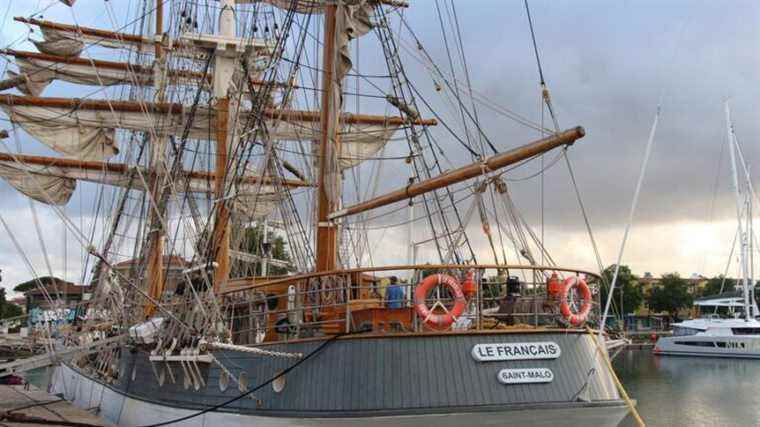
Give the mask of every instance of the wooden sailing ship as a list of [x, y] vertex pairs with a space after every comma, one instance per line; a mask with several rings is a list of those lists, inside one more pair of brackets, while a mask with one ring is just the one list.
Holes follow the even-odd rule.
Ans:
[[[431, 130], [441, 120], [425, 118], [405, 70], [391, 20], [410, 5], [400, 1], [222, 0], [217, 2], [147, 1], [133, 34], [17, 17], [43, 38], [34, 42], [39, 52], [4, 50], [17, 66], [0, 87], [22, 93], [0, 95], [0, 105], [13, 125], [13, 135], [22, 131], [58, 153], [54, 156], [0, 153], [0, 176], [25, 195], [52, 206], [66, 205], [80, 184], [107, 188], [114, 200], [101, 245], [78, 233], [95, 263], [87, 278], [97, 290], [73, 340], [109, 339], [97, 353], [77, 357], [57, 370], [54, 387], [68, 399], [89, 408], [98, 406], [104, 417], [120, 425], [221, 422], [227, 425], [442, 425], [512, 423], [551, 424], [581, 420], [616, 426], [627, 411], [602, 347], [589, 327], [596, 320], [598, 277], [594, 273], [538, 263], [525, 239], [513, 264], [498, 255], [483, 201], [488, 196], [514, 213], [503, 171], [557, 148], [569, 146], [584, 135], [582, 127], [550, 131], [529, 144], [503, 151], [471, 150], [473, 160], [444, 171]], [[352, 233], [364, 233], [365, 213], [403, 202], [423, 208], [438, 264], [363, 266], [365, 256], [350, 256]], [[347, 112], [347, 78], [353, 70], [351, 42], [374, 32], [387, 65], [388, 91], [374, 96], [392, 116]], [[347, 193], [347, 184], [367, 160], [383, 160], [384, 145], [395, 137], [407, 143], [410, 180], [400, 188], [367, 197]], [[465, 226], [477, 207], [496, 262], [478, 263]], [[42, 95], [53, 81], [99, 88], [112, 97], [55, 98]], [[291, 260], [275, 260], [268, 249], [271, 227], [288, 242]], [[479, 201], [463, 216], [453, 189], [458, 185]], [[527, 224], [514, 214], [510, 231], [526, 233]], [[105, 50], [117, 51], [121, 62], [96, 57]], [[308, 64], [308, 49], [320, 50], [321, 60]], [[251, 248], [251, 232], [257, 230], [261, 248]], [[310, 89], [307, 76], [320, 83]]]

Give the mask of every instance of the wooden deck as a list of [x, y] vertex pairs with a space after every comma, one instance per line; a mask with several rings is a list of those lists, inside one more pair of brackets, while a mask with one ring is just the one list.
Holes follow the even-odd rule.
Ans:
[[113, 426], [113, 425], [84, 410], [78, 408], [56, 396], [47, 393], [32, 386], [20, 386], [0, 385], [0, 426], [22, 426], [26, 427], [35, 426], [79, 426], [83, 427], [94, 426]]

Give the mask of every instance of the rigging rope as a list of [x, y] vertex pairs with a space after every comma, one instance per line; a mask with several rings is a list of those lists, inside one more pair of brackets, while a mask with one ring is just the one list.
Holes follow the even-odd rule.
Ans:
[[528, 0], [524, 0], [524, 4], [526, 12], [530, 30], [532, 41], [534, 51], [538, 69], [540, 79], [540, 83], [543, 87], [545, 85], [545, 81], [541, 62], [536, 39], [531, 15], [529, 7]]
[[273, 377], [253, 388], [233, 398], [221, 403], [205, 409], [193, 414], [162, 422], [139, 427], [158, 427], [177, 423], [198, 417], [207, 413], [212, 412], [225, 407], [248, 396], [273, 382], [278, 378], [282, 377], [322, 351], [329, 345], [336, 341], [338, 338], [348, 334], [338, 334], [332, 336], [306, 355]]
[[612, 298], [613, 293], [620, 269], [620, 265], [631, 226], [633, 222], [636, 208], [638, 203], [640, 192], [651, 153], [661, 110], [660, 104], [658, 105], [654, 119], [646, 146], [644, 156], [634, 194], [626, 226], [616, 262], [614, 273], [601, 321], [599, 331], [600, 340], [601, 339]]
[[[574, 190], [584, 221], [585, 226], [591, 242], [598, 268], [600, 272], [604, 272], [604, 265], [601, 259], [597, 243], [596, 243], [585, 205], [582, 198], [570, 160], [566, 152], [565, 156], [565, 160]], [[604, 274], [600, 274], [602, 281], [606, 281]]]

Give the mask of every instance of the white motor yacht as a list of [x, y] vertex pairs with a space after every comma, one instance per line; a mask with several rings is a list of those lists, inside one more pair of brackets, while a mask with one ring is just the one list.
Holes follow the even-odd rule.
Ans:
[[673, 325], [673, 335], [668, 337], [661, 337], [657, 342], [653, 351], [658, 355], [706, 356], [713, 357], [752, 358], [760, 358], [760, 322], [756, 319], [730, 319], [711, 317], [684, 321]]
[[[754, 283], [751, 256], [755, 239], [752, 229], [752, 202], [754, 194], [745, 160], [740, 147], [735, 137], [727, 104], [726, 115], [730, 156], [733, 173], [733, 184], [736, 196], [737, 220], [737, 239], [740, 243], [739, 260], [740, 279], [737, 284], [741, 287], [737, 291], [699, 299], [695, 303], [702, 313], [708, 312], [708, 316], [673, 324], [673, 336], [662, 337], [655, 343], [654, 353], [660, 355], [701, 356], [740, 358], [760, 358], [760, 323], [757, 319], [759, 312], [754, 295]], [[739, 168], [736, 164], [741, 165], [741, 181]]]

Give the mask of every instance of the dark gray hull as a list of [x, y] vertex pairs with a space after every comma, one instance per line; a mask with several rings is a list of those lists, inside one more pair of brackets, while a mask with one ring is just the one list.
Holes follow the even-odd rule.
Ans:
[[[461, 418], [471, 425], [486, 425], [521, 420], [535, 425], [564, 422], [577, 417], [602, 425], [616, 426], [627, 412], [612, 379], [588, 334], [573, 332], [501, 332], [404, 336], [349, 337], [333, 341], [317, 354], [286, 375], [284, 388], [277, 394], [269, 384], [245, 398], [198, 419], [217, 418], [229, 425], [230, 418], [254, 420], [262, 425], [308, 425], [363, 424], [424, 425], [436, 419], [450, 421]], [[83, 399], [82, 406], [97, 406], [97, 399], [84, 399], [86, 391], [76, 392], [82, 383], [91, 395], [100, 395], [100, 401], [123, 402], [103, 412], [106, 417], [118, 425], [135, 425], [164, 421], [221, 403], [241, 394], [233, 381], [224, 393], [220, 387], [220, 368], [214, 363], [201, 366], [206, 385], [197, 391], [183, 387], [182, 369], [174, 362], [175, 384], [167, 374], [165, 383], [160, 386], [146, 353], [122, 351], [119, 382], [106, 385], [71, 367], [61, 368], [55, 388], [71, 400]], [[476, 344], [499, 343], [530, 343], [548, 341], [558, 343], [562, 353], [557, 359], [478, 362], [470, 353]], [[227, 351], [213, 354], [235, 377], [245, 372], [251, 389], [274, 377], [294, 363], [293, 359], [278, 358]], [[496, 379], [500, 369], [543, 368], [553, 371], [552, 382], [530, 384], [503, 384]], [[309, 353], [323, 342], [317, 340], [268, 346], [270, 350]]]

